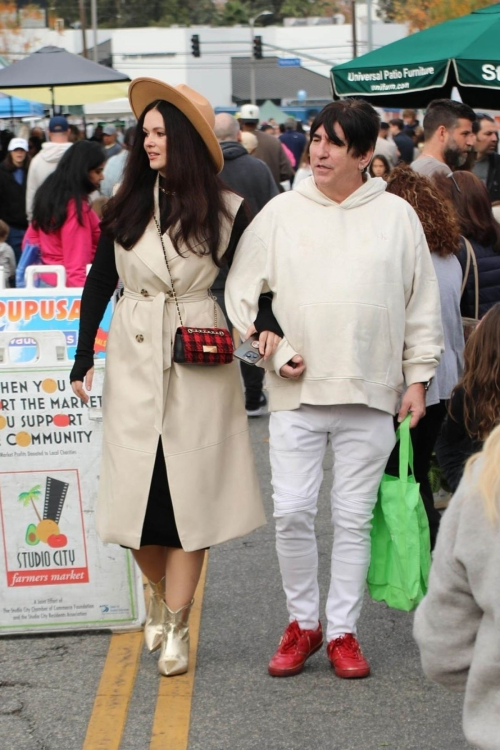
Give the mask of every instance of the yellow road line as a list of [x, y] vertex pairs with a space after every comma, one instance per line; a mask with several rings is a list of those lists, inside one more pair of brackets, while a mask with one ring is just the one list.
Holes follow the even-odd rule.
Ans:
[[170, 678], [162, 677], [160, 680], [149, 750], [187, 750], [191, 709], [191, 703], [194, 684], [197, 650], [199, 638], [202, 605], [206, 576], [208, 553], [207, 553], [201, 576], [195, 595], [195, 600], [190, 618], [190, 652], [189, 671], [184, 675], [180, 675]]
[[114, 634], [111, 639], [106, 659], [82, 750], [119, 750], [121, 740], [127, 717], [128, 709], [138, 669], [143, 643], [143, 631], [131, 633], [121, 634]]

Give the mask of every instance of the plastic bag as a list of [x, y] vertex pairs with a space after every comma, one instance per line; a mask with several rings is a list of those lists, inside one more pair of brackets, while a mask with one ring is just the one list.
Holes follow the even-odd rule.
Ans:
[[[429, 526], [427, 516], [413, 472], [413, 452], [409, 427], [411, 416], [409, 415], [400, 426], [397, 432], [399, 443], [399, 477], [384, 474], [380, 487], [374, 513], [371, 535], [371, 560], [367, 578], [368, 587], [373, 600], [384, 601], [392, 608], [409, 611], [415, 608], [426, 593], [431, 562]], [[409, 466], [412, 472], [409, 477]]]

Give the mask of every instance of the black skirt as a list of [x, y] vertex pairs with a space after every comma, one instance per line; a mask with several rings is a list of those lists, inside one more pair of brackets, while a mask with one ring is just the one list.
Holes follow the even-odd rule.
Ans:
[[168, 481], [166, 465], [162, 445], [161, 437], [158, 443], [157, 453], [152, 477], [147, 506], [141, 537], [140, 547], [155, 545], [178, 548], [182, 548], [177, 529]]

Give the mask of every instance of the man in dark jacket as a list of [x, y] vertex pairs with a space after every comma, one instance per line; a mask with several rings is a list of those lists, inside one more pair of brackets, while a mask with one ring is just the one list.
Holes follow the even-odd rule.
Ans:
[[[279, 193], [271, 172], [266, 164], [248, 153], [241, 143], [241, 133], [238, 121], [231, 114], [221, 113], [216, 116], [214, 130], [221, 146], [224, 157], [224, 166], [220, 176], [229, 188], [244, 197], [250, 214], [250, 220], [262, 209], [265, 204]], [[245, 385], [245, 404], [248, 417], [255, 417], [264, 414], [267, 401], [263, 392], [264, 369], [241, 363], [242, 374]], [[224, 289], [228, 271], [227, 266], [222, 268], [212, 288], [227, 318], [224, 302]]]
[[402, 161], [408, 164], [412, 164], [414, 153], [414, 144], [412, 138], [404, 130], [405, 125], [403, 119], [395, 118], [389, 121], [390, 129], [393, 140], [397, 147], [400, 153]]
[[295, 119], [290, 117], [285, 122], [285, 132], [280, 135], [279, 139], [292, 153], [295, 158], [295, 168], [298, 169], [305, 149], [307, 144], [306, 136], [303, 133], [297, 132]]
[[485, 113], [477, 113], [477, 118], [473, 125], [473, 131], [477, 137], [474, 145], [474, 149], [476, 156], [476, 160], [472, 170], [481, 180], [488, 190], [489, 196], [492, 203], [496, 201], [500, 200], [500, 156], [497, 151], [498, 145], [498, 135], [495, 120], [489, 115]]
[[256, 105], [248, 104], [242, 106], [240, 114], [240, 121], [242, 130], [253, 133], [256, 137], [258, 142], [258, 146], [253, 155], [267, 164], [272, 174], [278, 188], [280, 190], [280, 183], [288, 180], [292, 181], [294, 176], [294, 171], [291, 163], [278, 139], [266, 133], [259, 131], [257, 127], [260, 119], [260, 110]]

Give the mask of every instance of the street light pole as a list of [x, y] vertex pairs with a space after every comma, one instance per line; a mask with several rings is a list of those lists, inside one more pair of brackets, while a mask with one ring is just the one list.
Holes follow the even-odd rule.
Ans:
[[254, 17], [249, 19], [251, 49], [250, 66], [250, 98], [252, 104], [256, 104], [256, 73], [255, 68], [254, 45], [255, 34], [254, 33], [254, 25], [256, 20], [262, 16], [273, 15], [272, 11], [264, 10]]
[[367, 42], [368, 52], [371, 52], [373, 49], [373, 37], [372, 14], [372, 0], [367, 0], [366, 6], [367, 10]]
[[97, 0], [91, 0], [91, 20], [93, 32], [93, 58], [94, 62], [98, 63], [98, 52], [97, 29]]

